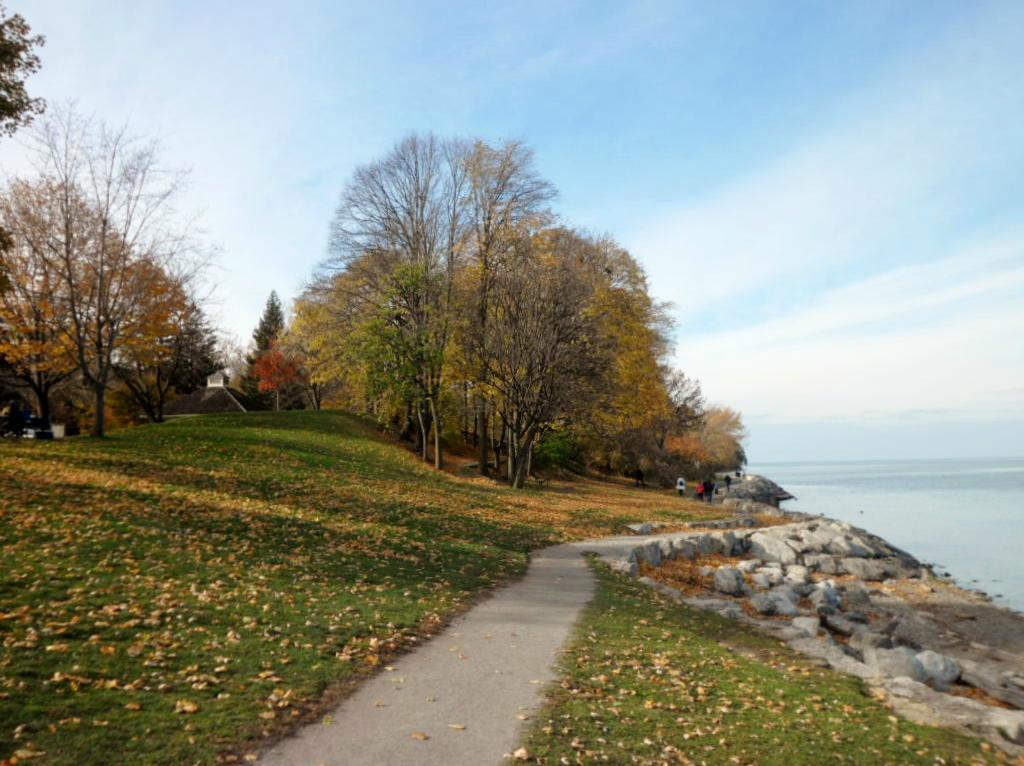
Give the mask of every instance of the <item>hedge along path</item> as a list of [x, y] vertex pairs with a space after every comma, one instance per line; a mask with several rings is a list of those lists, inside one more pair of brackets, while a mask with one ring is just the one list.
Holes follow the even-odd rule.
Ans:
[[364, 684], [319, 723], [310, 724], [264, 753], [258, 763], [268, 766], [363, 766], [393, 764], [476, 766], [499, 763], [516, 748], [526, 721], [544, 702], [544, 688], [556, 678], [555, 663], [581, 613], [596, 591], [596, 582], [582, 554], [590, 550], [604, 554], [635, 545], [635, 536], [568, 544], [544, 549], [533, 556], [526, 576], [457, 618], [447, 629]]

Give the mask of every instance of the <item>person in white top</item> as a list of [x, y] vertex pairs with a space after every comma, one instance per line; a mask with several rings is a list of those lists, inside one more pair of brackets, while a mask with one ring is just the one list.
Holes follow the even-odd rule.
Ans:
[[681, 477], [677, 479], [676, 486], [679, 496], [684, 496], [686, 493], [686, 479]]

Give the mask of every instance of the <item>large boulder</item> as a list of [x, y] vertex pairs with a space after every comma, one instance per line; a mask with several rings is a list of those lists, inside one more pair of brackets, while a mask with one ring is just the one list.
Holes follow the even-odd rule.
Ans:
[[742, 573], [734, 567], [724, 566], [716, 570], [714, 574], [714, 585], [716, 590], [722, 593], [735, 596], [742, 595], [745, 591], [745, 581]]
[[812, 571], [819, 571], [825, 574], [841, 574], [838, 561], [835, 556], [827, 554], [816, 554], [806, 553], [803, 558], [805, 566]]
[[867, 581], [881, 581], [886, 579], [888, 575], [887, 570], [883, 562], [870, 559], [851, 557], [841, 559], [840, 564], [842, 571], [859, 579]]
[[808, 597], [814, 607], [820, 607], [826, 605], [838, 609], [841, 605], [841, 597], [839, 592], [833, 587], [823, 583], [818, 583], [810, 593]]
[[759, 503], [763, 503], [777, 508], [782, 501], [794, 499], [792, 495], [777, 484], [766, 478], [758, 475], [748, 474], [740, 480], [734, 481], [728, 491], [728, 499], [733, 500], [751, 500]]
[[807, 567], [795, 564], [792, 564], [785, 567], [785, 580], [791, 583], [800, 584], [809, 582], [810, 576]]
[[846, 534], [841, 536], [837, 536], [830, 541], [827, 546], [827, 552], [843, 557], [850, 557], [867, 558], [879, 555], [879, 552], [870, 543], [860, 536], [852, 534]]
[[771, 615], [798, 616], [799, 611], [790, 593], [782, 588], [757, 594], [750, 599], [751, 604], [760, 614]]
[[892, 678], [901, 677], [908, 677], [916, 681], [924, 681], [926, 677], [925, 671], [921, 662], [916, 656], [913, 650], [907, 647], [898, 647], [893, 649], [877, 648], [868, 648], [863, 651], [864, 663], [878, 675]]
[[792, 621], [792, 626], [808, 637], [812, 637], [816, 636], [820, 628], [820, 621], [818, 617], [805, 616], [795, 617]]
[[954, 659], [931, 650], [926, 650], [917, 654], [916, 657], [923, 667], [926, 682], [938, 691], [946, 691], [950, 685], [959, 679], [961, 674], [961, 667]]
[[870, 630], [855, 631], [850, 637], [848, 644], [850, 648], [863, 653], [868, 650], [880, 648], [892, 648], [892, 643], [887, 635]]
[[751, 535], [749, 539], [750, 552], [755, 556], [765, 561], [778, 562], [784, 564], [798, 564], [798, 553], [779, 534], [769, 531], [759, 531]]

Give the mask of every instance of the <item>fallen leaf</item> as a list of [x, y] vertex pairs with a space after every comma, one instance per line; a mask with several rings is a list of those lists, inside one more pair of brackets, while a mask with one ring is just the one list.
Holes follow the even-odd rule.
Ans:
[[448, 728], [461, 731], [466, 729], [466, 726], [462, 724], [450, 724], [449, 723]]
[[529, 759], [529, 753], [525, 747], [522, 747], [513, 752], [513, 758], [516, 760], [525, 761]]
[[413, 739], [416, 739], [421, 741], [425, 741], [430, 739], [429, 735], [423, 732], [419, 731], [414, 731], [411, 735]]
[[175, 704], [175, 712], [178, 713], [191, 714], [197, 712], [199, 708], [198, 704], [193, 701], [186, 699], [178, 699]]

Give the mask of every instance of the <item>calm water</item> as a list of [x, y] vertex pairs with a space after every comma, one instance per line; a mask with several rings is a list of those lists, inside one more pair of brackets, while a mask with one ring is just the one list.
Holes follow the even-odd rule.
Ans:
[[923, 561], [935, 564], [940, 570], [949, 572], [961, 585], [986, 591], [999, 603], [1024, 612], [1024, 459], [996, 459], [988, 460], [940, 460], [831, 463], [768, 463], [750, 467], [750, 472], [766, 475], [799, 498], [783, 505], [789, 509], [822, 514], [853, 523], [883, 537]]

